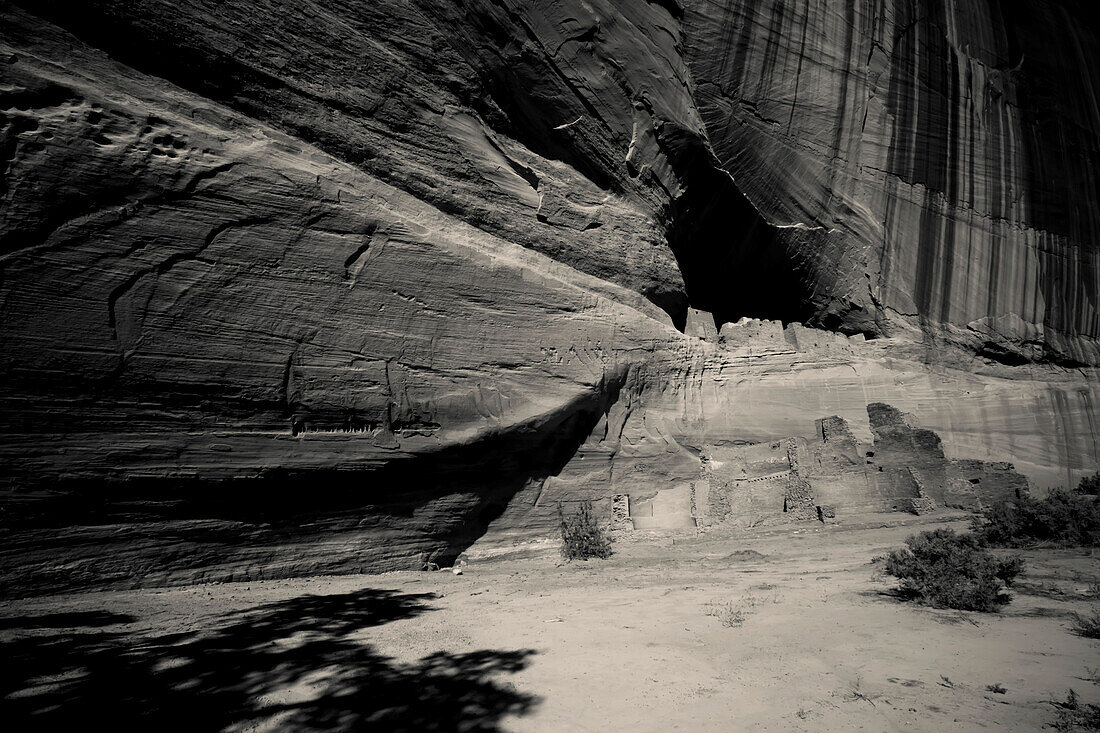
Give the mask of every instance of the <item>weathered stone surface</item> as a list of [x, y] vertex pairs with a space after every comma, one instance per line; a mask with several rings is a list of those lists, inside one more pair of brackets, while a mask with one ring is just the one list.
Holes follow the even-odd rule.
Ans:
[[[302, 141], [118, 64], [61, 31], [17, 13], [5, 20], [7, 104], [15, 122], [7, 195], [3, 273], [3, 476], [14, 491], [6, 519], [30, 531], [62, 520], [69, 508], [49, 498], [87, 492], [108, 507], [89, 518], [77, 505], [74, 522], [138, 524], [133, 556], [117, 552], [83, 566], [127, 577], [160, 573], [156, 558], [175, 553], [175, 572], [210, 563], [210, 550], [192, 550], [206, 536], [224, 568], [210, 576], [406, 566], [471, 541], [529, 477], [554, 474], [596, 422], [632, 362], [645, 358], [644, 343], [676, 334], [664, 313], [637, 294], [477, 229]], [[302, 550], [322, 530], [345, 552]], [[156, 527], [194, 515], [215, 525], [181, 525], [176, 535]], [[70, 538], [54, 533], [36, 548], [44, 558]], [[643, 348], [622, 360], [616, 343]], [[270, 560], [286, 553], [294, 558], [282, 567]]]
[[689, 516], [700, 520], [698, 524], [734, 523], [745, 526], [826, 518], [870, 512], [907, 511], [925, 515], [945, 505], [976, 510], [999, 501], [1011, 500], [1030, 489], [1027, 480], [1008, 463], [950, 459], [944, 454], [940, 438], [931, 430], [914, 427], [895, 407], [881, 403], [867, 405], [867, 424], [875, 441], [862, 450], [846, 420], [833, 416], [816, 420], [816, 435], [748, 445], [705, 445], [700, 452], [699, 479], [693, 484], [702, 498], [690, 509], [680, 506], [678, 525], [672, 497], [678, 490], [660, 489], [652, 501], [629, 499], [633, 506], [662, 503], [668, 507], [664, 526], [684, 526]]
[[1095, 76], [1079, 70], [1100, 68], [1100, 40], [1085, 19], [1093, 11], [1089, 3], [1040, 0], [1034, 2], [828, 3], [737, 0], [723, 3], [687, 2], [684, 6], [685, 58], [695, 83], [695, 99], [716, 157], [766, 220], [776, 225], [789, 256], [814, 284], [815, 319], [854, 330], [897, 333], [900, 328], [931, 332], [1008, 359], [1052, 357], [1096, 364], [1100, 331], [1100, 212], [1096, 172], [1100, 167], [1100, 117]]
[[719, 336], [712, 314], [693, 308], [688, 308], [686, 317], [685, 332], [686, 335], [698, 338], [711, 342], [717, 342]]
[[[0, 7], [0, 152], [0, 468], [6, 536], [0, 571], [10, 588], [79, 585], [93, 578], [149, 583], [410, 567], [450, 558], [485, 531], [546, 532], [558, 502], [629, 495], [643, 503], [698, 480], [705, 447], [813, 439], [814, 420], [830, 414], [847, 421], [857, 444], [871, 441], [866, 404], [883, 400], [939, 433], [946, 458], [1010, 462], [1040, 486], [1067, 482], [1099, 464], [1096, 370], [1009, 364], [1028, 357], [1096, 362], [1095, 217], [1073, 202], [1095, 188], [1089, 138], [1096, 111], [1079, 104], [1042, 106], [1032, 79], [1009, 83], [970, 124], [943, 132], [924, 102], [953, 82], [921, 70], [929, 57], [995, 61], [1010, 21], [977, 4], [944, 48], [925, 43], [942, 24], [916, 22], [918, 45], [891, 39], [901, 10], [859, 14], [850, 38], [835, 14], [700, 3], [340, 1], [335, 4], [134, 0], [45, 1]], [[1029, 148], [1017, 122], [1024, 102], [1077, 145], [1052, 152], [1048, 130]], [[971, 506], [966, 488], [1001, 479], [958, 469], [940, 500]], [[685, 337], [689, 305], [723, 323], [717, 342]], [[1028, 49], [1021, 70], [1062, 68], [1066, 45]], [[1020, 164], [1021, 155], [1070, 172], [1072, 191]], [[981, 206], [948, 195], [946, 180], [974, 181]], [[751, 111], [773, 97], [789, 121], [775, 126]], [[1070, 32], [1087, 69], [1096, 37], [1081, 27]], [[872, 81], [910, 73], [922, 83], [891, 82], [889, 96]], [[1064, 17], [1038, 3], [1046, 34]], [[808, 38], [801, 73], [791, 45]], [[800, 323], [860, 332], [847, 339]], [[956, 152], [965, 128], [977, 153]], [[946, 106], [977, 108], [975, 92]], [[916, 132], [927, 145], [888, 142]], [[987, 84], [975, 61], [971, 84]]]
[[866, 461], [873, 469], [869, 474], [883, 496], [905, 496], [907, 490], [915, 489], [920, 502], [914, 504], [914, 512], [927, 513], [931, 507], [945, 505], [976, 510], [999, 502], [1010, 501], [1029, 489], [1026, 478], [1015, 471], [1012, 464], [1003, 462], [986, 462], [970, 459], [951, 460], [946, 458], [940, 437], [930, 430], [913, 427], [901, 412], [889, 405], [875, 403], [868, 406], [870, 425], [874, 438], [873, 460]]
[[734, 323], [724, 323], [720, 330], [719, 341], [728, 348], [755, 347], [764, 351], [773, 351], [789, 344], [781, 321], [776, 321], [748, 318], [743, 318]]

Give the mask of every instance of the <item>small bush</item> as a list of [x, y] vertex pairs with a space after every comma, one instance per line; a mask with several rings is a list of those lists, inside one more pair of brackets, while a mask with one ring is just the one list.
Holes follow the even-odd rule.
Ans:
[[707, 616], [712, 616], [718, 618], [722, 626], [728, 628], [737, 628], [741, 627], [747, 618], [747, 614], [743, 608], [737, 605], [732, 601], [724, 603], [711, 604], [706, 613]]
[[581, 502], [574, 513], [567, 516], [559, 503], [558, 510], [562, 541], [561, 554], [567, 560], [598, 558], [608, 558], [612, 553], [610, 541], [593, 516], [592, 502], [586, 500]]
[[1094, 639], [1100, 639], [1100, 609], [1094, 608], [1089, 614], [1074, 614], [1073, 632], [1084, 637]]
[[1023, 571], [1024, 565], [1023, 558], [1018, 555], [1013, 555], [999, 559], [996, 568], [996, 577], [1002, 581], [1008, 587], [1012, 587], [1017, 576]]
[[1100, 546], [1100, 498], [1081, 493], [1070, 492], [1064, 489], [1053, 489], [1045, 499], [1037, 499], [1025, 494], [1012, 503], [999, 503], [985, 510], [982, 517], [976, 519], [972, 528], [981, 541], [994, 546], [1017, 547], [1042, 543], [1063, 546]]
[[706, 605], [706, 615], [718, 618], [722, 626], [729, 628], [738, 628], [742, 626], [749, 616], [763, 600], [752, 595], [745, 595], [738, 601], [731, 600], [724, 602], [714, 602]]
[[906, 547], [893, 551], [885, 557], [884, 572], [900, 579], [899, 590], [903, 596], [935, 607], [990, 612], [1009, 602], [1009, 598], [1003, 591], [1023, 569], [1022, 559], [1015, 557], [1001, 560], [982, 548], [976, 538], [970, 535], [960, 535], [949, 529], [939, 529], [910, 536], [906, 541]]
[[874, 700], [879, 698], [882, 694], [872, 694], [862, 687], [862, 677], [858, 674], [849, 685], [848, 692], [844, 699], [851, 701], [865, 701], [873, 707], [876, 707]]
[[1059, 717], [1054, 723], [1054, 728], [1059, 731], [1092, 730], [1100, 730], [1100, 706], [1091, 704], [1081, 703], [1077, 694], [1074, 690], [1070, 689], [1064, 702], [1056, 702], [1052, 703], [1059, 709]]
[[1100, 470], [1091, 476], [1086, 476], [1081, 479], [1075, 490], [1078, 494], [1090, 495], [1095, 496], [1100, 495]]

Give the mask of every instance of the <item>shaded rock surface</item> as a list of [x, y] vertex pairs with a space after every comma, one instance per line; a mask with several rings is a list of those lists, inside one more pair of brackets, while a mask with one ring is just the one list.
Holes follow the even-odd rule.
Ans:
[[[1011, 462], [1040, 486], [1069, 481], [1099, 464], [1096, 370], [1055, 365], [1097, 362], [1096, 172], [1097, 122], [1091, 76], [1065, 70], [1095, 68], [1096, 32], [1074, 21], [1077, 6], [1036, 3], [1013, 14], [986, 5], [910, 20], [901, 2], [837, 12], [741, 3], [348, 2], [344, 3], [96, 1], [5, 4], [0, 29], [0, 201], [0, 477], [5, 481], [1, 570], [9, 588], [254, 577], [411, 567], [447, 561], [485, 531], [545, 532], [558, 502], [626, 495], [644, 500], [698, 477], [703, 447], [802, 436], [820, 415], [838, 415], [867, 443], [866, 405], [886, 401], [937, 431], [946, 458]], [[1051, 79], [1077, 90], [1050, 98]]]

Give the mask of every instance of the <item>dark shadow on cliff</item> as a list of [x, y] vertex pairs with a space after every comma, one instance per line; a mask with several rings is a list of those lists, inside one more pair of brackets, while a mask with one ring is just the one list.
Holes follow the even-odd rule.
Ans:
[[538, 699], [494, 678], [526, 668], [533, 650], [482, 650], [457, 654], [437, 652], [408, 665], [381, 655], [360, 637], [363, 630], [434, 610], [426, 604], [435, 596], [366, 589], [337, 595], [305, 595], [212, 620], [210, 628], [188, 633], [146, 636], [121, 631], [72, 629], [6, 640], [0, 644], [4, 665], [0, 678], [3, 721], [14, 730], [78, 730], [102, 724], [109, 730], [220, 730], [232, 724], [267, 723], [280, 730], [445, 730], [496, 731], [503, 716], [527, 714]]
[[[8, 538], [0, 552], [0, 592], [10, 597], [84, 588], [140, 585], [194, 582], [197, 578], [232, 580], [424, 568], [429, 561], [445, 568], [483, 534], [518, 492], [534, 482], [560, 473], [618, 398], [627, 374], [620, 370], [557, 409], [517, 425], [491, 430], [464, 444], [450, 444], [436, 451], [395, 457], [386, 463], [295, 469], [271, 468], [254, 477], [216, 481], [173, 477], [109, 480], [69, 479], [24, 484], [0, 499], [0, 527]], [[324, 557], [294, 558], [295, 546], [309, 545], [323, 536], [337, 549]], [[166, 391], [160, 398], [170, 407], [173, 395]], [[205, 410], [217, 412], [217, 404], [207, 399]]]
[[58, 629], [82, 627], [87, 628], [95, 628], [134, 622], [136, 619], [132, 616], [101, 611], [88, 611], [84, 612], [51, 613], [32, 616], [24, 616], [5, 618], [0, 618], [0, 631], [15, 629]]
[[671, 203], [668, 240], [682, 271], [690, 304], [713, 314], [717, 323], [734, 322], [745, 316], [788, 322], [810, 320], [813, 315], [807, 287], [778, 232], [753, 206], [726, 172], [721, 170], [704, 141], [694, 134], [668, 124], [662, 128], [660, 142], [683, 188], [683, 193]]

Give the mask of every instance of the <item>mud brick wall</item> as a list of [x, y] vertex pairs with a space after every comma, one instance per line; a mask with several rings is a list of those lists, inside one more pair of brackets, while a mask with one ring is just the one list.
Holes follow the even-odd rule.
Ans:
[[817, 510], [811, 485], [800, 473], [800, 448], [799, 441], [795, 439], [789, 439], [786, 443], [791, 470], [787, 483], [787, 487], [784, 502], [784, 510], [789, 520], [812, 520], [817, 518]]
[[974, 510], [1003, 501], [1012, 501], [1021, 494], [1029, 491], [1029, 484], [1026, 477], [1016, 472], [1013, 464], [1004, 462], [991, 462], [969, 459], [952, 460], [947, 470], [948, 478], [944, 499], [948, 506]]
[[611, 528], [614, 530], [634, 528], [629, 519], [629, 496], [624, 494], [621, 494], [612, 496], [611, 509]]

